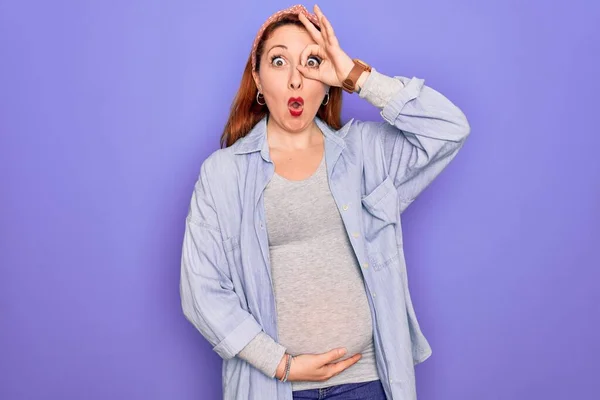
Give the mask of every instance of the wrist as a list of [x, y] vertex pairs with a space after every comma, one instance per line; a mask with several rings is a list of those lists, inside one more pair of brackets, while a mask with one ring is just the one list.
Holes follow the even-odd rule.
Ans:
[[370, 71], [363, 71], [359, 78], [358, 79], [355, 86], [355, 93], [360, 91], [368, 77], [371, 73]]
[[346, 92], [351, 93], [355, 93], [359, 91], [361, 87], [364, 83], [368, 76], [371, 70], [371, 66], [358, 58], [352, 59], [353, 65], [350, 71], [346, 77], [342, 82], [342, 87]]
[[343, 69], [342, 78], [340, 82], [340, 88], [341, 86], [342, 88], [344, 79], [346, 79], [354, 67], [355, 63], [354, 62], [351, 58], [348, 57], [348, 60], [343, 64], [345, 65]]
[[289, 356], [285, 352], [276, 370], [275, 377], [276, 378], [280, 380], [284, 376], [287, 358]]

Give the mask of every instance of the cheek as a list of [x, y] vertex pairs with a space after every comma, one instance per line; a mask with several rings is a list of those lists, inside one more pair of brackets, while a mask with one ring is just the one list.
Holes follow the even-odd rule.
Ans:
[[266, 98], [270, 101], [277, 102], [283, 98], [284, 98], [287, 91], [285, 84], [278, 83], [277, 81], [270, 81], [268, 85], [263, 85], [263, 91]]
[[316, 104], [318, 109], [324, 97], [326, 92], [326, 87], [322, 84], [318, 82], [314, 82], [311, 86], [306, 86], [306, 94], [310, 99], [312, 103]]
[[304, 82], [304, 90], [312, 94], [317, 95], [324, 95], [326, 90], [326, 85], [316, 80], [310, 79], [305, 79]]
[[279, 71], [267, 68], [261, 75], [261, 79], [262, 85], [264, 92], [269, 93], [276, 93], [281, 92], [286, 89], [287, 85], [287, 75], [283, 71]]

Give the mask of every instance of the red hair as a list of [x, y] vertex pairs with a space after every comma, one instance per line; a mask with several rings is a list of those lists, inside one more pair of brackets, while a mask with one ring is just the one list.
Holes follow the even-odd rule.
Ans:
[[[242, 75], [240, 86], [231, 106], [229, 117], [221, 137], [221, 147], [228, 147], [247, 134], [269, 112], [267, 106], [258, 104], [256, 98], [258, 91], [252, 75], [252, 55], [250, 55]], [[329, 102], [318, 109], [317, 116], [335, 130], [341, 129], [342, 88], [338, 87], [331, 87], [329, 91]], [[295, 25], [305, 28], [303, 24], [295, 14], [291, 14], [279, 21], [273, 23], [266, 28], [258, 45], [256, 53], [256, 71], [260, 71], [260, 61], [264, 48], [264, 43], [278, 27], [285, 25]]]

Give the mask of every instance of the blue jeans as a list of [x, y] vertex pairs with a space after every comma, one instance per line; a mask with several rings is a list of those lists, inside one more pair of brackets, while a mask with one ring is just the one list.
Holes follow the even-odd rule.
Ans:
[[293, 391], [293, 399], [298, 400], [302, 399], [311, 400], [329, 399], [334, 400], [386, 400], [386, 398], [384, 390], [380, 380], [375, 380], [373, 381], [336, 385], [324, 388], [311, 389], [303, 390]]

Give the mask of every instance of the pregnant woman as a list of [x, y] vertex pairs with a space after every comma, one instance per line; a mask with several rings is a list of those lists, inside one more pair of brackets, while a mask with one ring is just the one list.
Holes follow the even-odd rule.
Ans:
[[[228, 399], [284, 400], [301, 399], [337, 399], [408, 400], [416, 398], [414, 366], [429, 357], [432, 351], [419, 327], [410, 298], [404, 256], [400, 214], [454, 158], [471, 131], [462, 111], [437, 91], [425, 85], [423, 79], [384, 75], [364, 61], [350, 58], [341, 48], [331, 24], [316, 5], [313, 14], [299, 5], [275, 13], [259, 28], [218, 149], [202, 163], [187, 216], [181, 267], [181, 295], [184, 314], [223, 359], [223, 398]], [[342, 126], [340, 118], [342, 91], [356, 94], [381, 111], [382, 121], [351, 121]]]

